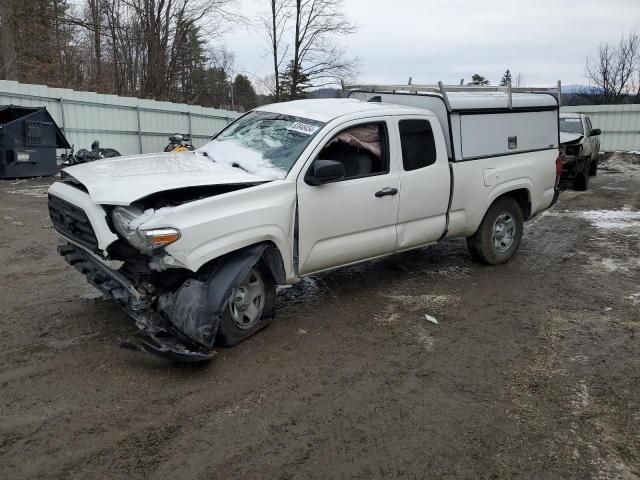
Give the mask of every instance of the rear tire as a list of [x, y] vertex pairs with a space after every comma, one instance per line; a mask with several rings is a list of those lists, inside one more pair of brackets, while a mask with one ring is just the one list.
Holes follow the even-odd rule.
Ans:
[[488, 210], [474, 235], [467, 238], [467, 244], [470, 254], [475, 260], [485, 264], [494, 265], [505, 263], [511, 259], [520, 246], [524, 223], [522, 211], [517, 201], [511, 197], [503, 197], [496, 200]]
[[217, 345], [231, 347], [245, 340], [270, 324], [273, 319], [276, 295], [275, 283], [271, 274], [263, 264], [259, 263], [254, 266], [238, 288], [234, 290], [230, 301], [222, 314], [216, 340]]

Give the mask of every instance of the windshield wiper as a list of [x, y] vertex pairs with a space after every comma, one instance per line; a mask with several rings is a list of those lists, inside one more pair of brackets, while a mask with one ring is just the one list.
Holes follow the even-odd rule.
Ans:
[[243, 167], [239, 164], [235, 162], [231, 164], [232, 167], [241, 169], [248, 173], [252, 173], [247, 170], [247, 169]]

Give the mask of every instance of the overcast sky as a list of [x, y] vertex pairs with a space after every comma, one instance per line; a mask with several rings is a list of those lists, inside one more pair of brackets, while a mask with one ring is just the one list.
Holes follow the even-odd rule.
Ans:
[[[362, 83], [405, 83], [411, 75], [415, 83], [434, 83], [441, 79], [446, 83], [458, 83], [461, 77], [468, 81], [474, 73], [481, 73], [494, 83], [498, 83], [506, 67], [510, 69], [514, 77], [519, 71], [523, 74], [527, 85], [552, 85], [560, 78], [564, 84], [587, 84], [584, 74], [585, 57], [597, 52], [598, 44], [604, 41], [616, 42], [623, 33], [640, 29], [640, 0], [444, 0], [344, 0], [345, 10], [349, 18], [359, 25], [358, 32], [340, 40], [350, 54], [361, 59], [358, 81]], [[271, 73], [268, 53], [261, 35], [252, 27], [233, 30], [224, 35], [224, 42], [236, 55], [236, 70], [252, 72], [261, 76]], [[243, 14], [251, 17], [269, 5], [269, 0], [238, 0]]]

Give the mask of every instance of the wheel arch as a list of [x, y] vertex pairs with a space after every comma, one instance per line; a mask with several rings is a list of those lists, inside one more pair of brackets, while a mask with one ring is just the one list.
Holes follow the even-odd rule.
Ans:
[[261, 254], [257, 261], [263, 263], [272, 276], [276, 284], [282, 285], [286, 283], [287, 279], [283, 256], [277, 245], [273, 241], [265, 240], [246, 245], [228, 252], [222, 255], [209, 260], [198, 268], [196, 274], [201, 275], [211, 270], [216, 265], [225, 261], [226, 258], [232, 255], [236, 255], [238, 252], [258, 246], [264, 246], [265, 248]]
[[518, 203], [520, 207], [525, 221], [531, 217], [532, 211], [531, 194], [529, 190], [525, 188], [519, 188], [502, 194], [493, 201], [492, 204], [502, 198], [506, 197], [510, 197], [514, 199]]

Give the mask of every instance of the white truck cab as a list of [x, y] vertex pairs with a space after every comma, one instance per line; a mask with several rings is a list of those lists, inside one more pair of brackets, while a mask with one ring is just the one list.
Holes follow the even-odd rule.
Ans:
[[234, 345], [266, 326], [273, 318], [276, 284], [292, 284], [307, 275], [434, 243], [447, 237], [466, 236], [471, 256], [487, 264], [506, 263], [518, 249], [525, 221], [557, 201], [558, 151], [558, 104], [550, 95], [501, 93], [417, 94], [355, 90], [349, 99], [297, 101], [264, 106], [245, 114], [195, 152], [151, 154], [104, 160], [67, 168], [49, 191], [50, 217], [63, 242], [58, 251], [95, 286], [123, 307], [139, 327], [136, 348], [186, 362], [211, 358], [215, 344]]

